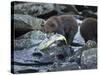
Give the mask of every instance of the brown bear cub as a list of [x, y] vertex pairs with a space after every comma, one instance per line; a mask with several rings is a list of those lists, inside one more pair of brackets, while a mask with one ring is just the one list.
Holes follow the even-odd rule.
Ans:
[[63, 15], [59, 16], [55, 16], [51, 17], [48, 19], [47, 20], [44, 25], [44, 31], [48, 33], [52, 33], [52, 32], [64, 35], [68, 42], [68, 44], [71, 44], [73, 41], [75, 35], [78, 29], [78, 27], [76, 19], [75, 20], [74, 16], [68, 15]]
[[94, 18], [87, 18], [84, 20], [83, 21], [80, 27], [80, 32], [86, 43], [88, 40], [92, 40], [97, 42], [97, 20]]

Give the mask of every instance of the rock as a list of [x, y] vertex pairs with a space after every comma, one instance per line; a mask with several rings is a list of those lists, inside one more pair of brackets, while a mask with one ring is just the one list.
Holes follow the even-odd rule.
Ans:
[[79, 13], [75, 6], [73, 5], [69, 5], [59, 4], [55, 4], [55, 10], [59, 13], [57, 14], [61, 14], [74, 15], [79, 15]]
[[44, 55], [40, 52], [35, 52], [34, 51], [33, 56], [39, 57], [42, 57]]
[[41, 50], [42, 51], [48, 48], [53, 44], [58, 42], [59, 41], [64, 41], [64, 43], [67, 47], [67, 41], [65, 37], [63, 35], [59, 34], [53, 34], [53, 35], [45, 39], [41, 42], [37, 48], [37, 50]]
[[18, 40], [21, 39], [28, 39], [39, 40], [43, 40], [48, 37], [47, 36], [45, 33], [44, 33], [40, 31], [31, 31], [27, 33], [26, 34], [21, 36], [17, 38]]
[[[87, 9], [83, 10], [81, 15], [85, 17], [83, 18], [87, 18], [90, 17], [98, 19], [97, 18], [97, 14], [96, 14], [91, 10], [88, 9], [86, 10]], [[97, 12], [97, 11], [96, 10], [96, 12]]]
[[65, 61], [66, 57], [68, 58], [69, 57], [73, 55], [73, 51], [75, 51], [71, 48], [66, 46], [63, 46], [59, 47], [53, 47], [49, 48], [46, 50], [42, 51], [43, 53], [51, 56], [55, 56], [55, 60], [58, 62], [59, 61]]
[[78, 63], [80, 66], [81, 64], [81, 59], [82, 53], [86, 50], [87, 51], [89, 49], [93, 48], [97, 48], [97, 45], [95, 41], [92, 41], [90, 40], [86, 43], [85, 44], [83, 47], [78, 48], [78, 50], [74, 52], [73, 56], [71, 57], [70, 61], [74, 61]]
[[14, 50], [21, 50], [30, 48], [36, 46], [38, 46], [40, 42], [46, 38], [46, 34], [42, 33], [44, 32], [38, 31], [31, 31], [21, 36], [14, 40]]
[[11, 69], [12, 73], [17, 73], [15, 74], [22, 73], [30, 73], [39, 72], [39, 69], [35, 67], [29, 66], [25, 66], [13, 65], [15, 67], [12, 67], [12, 71]]
[[21, 35], [26, 33], [27, 32], [34, 30], [41, 30], [42, 27], [40, 26], [42, 25], [44, 20], [42, 19], [41, 19], [27, 15], [14, 14], [14, 16], [12, 16], [12, 26], [14, 24], [15, 33], [15, 37], [17, 37]]
[[37, 57], [33, 57], [33, 53], [35, 52], [34, 49], [35, 51], [35, 47], [31, 47], [33, 48], [20, 50], [15, 50], [12, 55], [12, 61], [14, 62], [18, 62], [26, 64], [29, 63], [33, 63], [34, 65], [34, 60], [39, 60], [41, 58]]
[[53, 4], [43, 3], [32, 3], [28, 2], [26, 3], [14, 5], [14, 14], [27, 14], [31, 15], [38, 16], [42, 14], [42, 15], [50, 12], [54, 10], [54, 5]]
[[[33, 47], [29, 49], [19, 50], [14, 51], [12, 61], [13, 62], [14, 62], [14, 65], [27, 66], [41, 66], [45, 65], [52, 64], [54, 59], [53, 56], [44, 55], [42, 52], [37, 52], [39, 51], [36, 52], [35, 49], [37, 47]], [[34, 53], [41, 53], [41, 55], [40, 56], [36, 55], [35, 56], [33, 55]], [[13, 64], [13, 63], [12, 63], [12, 64]]]
[[83, 69], [96, 69], [97, 67], [97, 48], [92, 48], [87, 50], [86, 50], [82, 52], [81, 61], [81, 65]]
[[40, 40], [27, 39], [21, 39], [19, 40], [14, 40], [14, 50], [21, 50], [26, 49], [39, 45], [39, 43], [42, 41]]
[[26, 70], [21, 70], [17, 72], [19, 73], [32, 73], [39, 72], [39, 70], [33, 69], [24, 69]]
[[85, 45], [88, 49], [91, 48], [97, 48], [97, 43], [94, 41], [90, 40], [89, 39]]
[[60, 66], [56, 67], [52, 67], [49, 71], [60, 71], [73, 70], [79, 70], [80, 69], [78, 64], [75, 62], [69, 63], [71, 62], [66, 62], [68, 63], [64, 63]]
[[[73, 51], [74, 51], [72, 48], [68, 47], [64, 46], [66, 47], [58, 47], [58, 49], [54, 50], [55, 52], [54, 53], [57, 58], [61, 60], [66, 59], [64, 58], [69, 57], [73, 55]], [[54, 47], [54, 49], [55, 49], [55, 48]]]
[[[41, 24], [42, 24], [44, 20], [39, 18], [33, 17], [29, 15], [24, 15], [18, 14], [14, 14], [14, 25], [16, 29], [24, 29], [29, 27], [31, 29], [41, 29]], [[26, 26], [25, 24], [26, 22]], [[24, 24], [23, 25], [23, 23], [24, 23]]]
[[72, 62], [77, 62], [79, 66], [81, 63], [81, 59], [82, 51], [80, 50], [76, 50], [78, 51], [74, 52], [73, 56], [69, 58], [69, 60], [67, 61]]
[[41, 57], [39, 61], [34, 61], [41, 64], [53, 64], [55, 60], [55, 59], [54, 55], [45, 55]]
[[57, 15], [67, 14], [74, 15], [79, 15], [79, 12], [78, 11], [74, 5], [65, 5], [59, 4], [45, 3], [32, 3], [26, 2], [28, 3], [23, 2], [22, 4], [22, 2], [18, 4], [18, 2], [16, 5], [16, 1], [13, 5], [12, 3], [13, 7], [12, 5], [12, 9], [14, 12], [14, 14], [19, 14], [30, 15], [44, 19], [46, 19], [52, 16]]
[[60, 56], [59, 55], [65, 56], [66, 54], [65, 52], [64, 54], [63, 48], [59, 47], [50, 47], [52, 48], [48, 48], [47, 50], [42, 51], [44, 54], [58, 56], [56, 55]]
[[77, 52], [79, 51], [79, 53], [84, 51], [85, 50], [93, 48], [97, 48], [97, 43], [95, 41], [89, 40], [84, 44], [84, 46], [80, 48]]

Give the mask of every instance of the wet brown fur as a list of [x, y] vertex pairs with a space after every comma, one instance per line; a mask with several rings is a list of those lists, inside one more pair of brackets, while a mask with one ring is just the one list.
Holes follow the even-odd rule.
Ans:
[[63, 15], [59, 16], [54, 16], [48, 19], [44, 25], [44, 31], [48, 33], [52, 33], [52, 32], [64, 35], [66, 38], [69, 44], [71, 44], [76, 33], [78, 29], [78, 27], [77, 22], [73, 16], [69, 15]]
[[83, 22], [80, 27], [80, 32], [86, 43], [88, 40], [92, 40], [97, 42], [97, 20], [94, 18], [85, 18], [87, 19], [83, 20]]

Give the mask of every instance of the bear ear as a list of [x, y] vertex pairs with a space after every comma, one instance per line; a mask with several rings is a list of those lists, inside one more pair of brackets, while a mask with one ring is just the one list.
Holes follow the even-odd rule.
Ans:
[[41, 27], [45, 27], [44, 26], [46, 22], [47, 21], [43, 20], [41, 26]]

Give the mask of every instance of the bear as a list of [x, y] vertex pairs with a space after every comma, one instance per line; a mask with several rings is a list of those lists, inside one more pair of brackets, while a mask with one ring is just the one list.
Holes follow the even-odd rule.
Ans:
[[60, 34], [64, 36], [65, 36], [66, 39], [69, 45], [70, 44], [73, 42], [74, 37], [77, 32], [78, 28], [78, 24], [74, 16], [70, 15], [61, 15], [59, 16], [53, 16], [47, 19], [46, 22], [45, 22], [43, 27], [44, 31], [44, 32], [49, 33], [53, 33], [51, 32]]
[[80, 26], [80, 33], [83, 38], [84, 38], [85, 42], [85, 43], [89, 40], [91, 40], [97, 42], [97, 19], [93, 18], [86, 18], [86, 20], [85, 18]]

